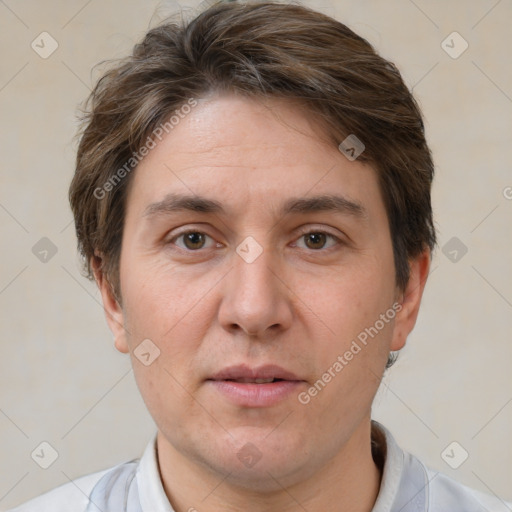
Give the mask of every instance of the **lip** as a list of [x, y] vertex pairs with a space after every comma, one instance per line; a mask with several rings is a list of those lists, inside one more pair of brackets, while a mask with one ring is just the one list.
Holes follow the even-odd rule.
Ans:
[[[216, 373], [206, 380], [207, 384], [211, 386], [219, 393], [236, 405], [243, 407], [268, 407], [279, 403], [287, 398], [293, 393], [297, 393], [298, 388], [306, 382], [293, 373], [276, 365], [265, 365], [253, 368], [246, 365], [238, 365], [226, 368]], [[234, 380], [246, 379], [251, 380], [272, 378], [280, 380], [269, 383], [237, 382]]]
[[286, 370], [279, 366], [271, 364], [252, 368], [247, 365], [243, 364], [239, 365], [227, 367], [211, 376], [208, 380], [214, 380], [218, 381], [223, 380], [252, 379], [264, 379], [271, 378], [289, 381], [298, 381], [302, 380], [298, 376], [291, 372]]

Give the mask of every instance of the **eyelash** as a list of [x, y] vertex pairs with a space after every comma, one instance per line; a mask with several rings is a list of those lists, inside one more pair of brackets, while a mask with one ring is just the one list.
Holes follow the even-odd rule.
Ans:
[[[336, 242], [334, 246], [318, 249], [303, 249], [305, 250], [309, 250], [313, 252], [325, 252], [333, 249], [337, 246], [343, 244], [342, 240], [338, 237], [331, 233], [327, 231], [319, 229], [318, 230], [310, 229], [303, 229], [296, 240], [298, 240], [309, 234], [322, 234]], [[175, 245], [176, 240], [180, 239], [180, 238], [192, 233], [205, 235], [213, 240], [213, 237], [212, 237], [206, 233], [199, 230], [189, 229], [189, 230], [179, 233], [169, 240], [168, 244], [172, 244]], [[199, 252], [205, 248], [196, 249], [195, 250], [184, 247], [177, 246], [179, 250], [185, 251], [189, 253]]]

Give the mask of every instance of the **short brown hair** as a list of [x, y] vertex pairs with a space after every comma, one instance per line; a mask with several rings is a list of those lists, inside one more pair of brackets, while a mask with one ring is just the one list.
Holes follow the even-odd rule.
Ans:
[[239, 94], [255, 98], [283, 98], [296, 100], [326, 126], [326, 132], [336, 147], [351, 133], [364, 142], [365, 149], [358, 159], [371, 163], [377, 173], [388, 216], [393, 246], [397, 285], [404, 290], [409, 278], [409, 260], [435, 245], [430, 193], [434, 170], [430, 151], [426, 143], [421, 113], [395, 65], [379, 56], [367, 41], [336, 20], [303, 6], [266, 1], [243, 4], [219, 2], [189, 21], [167, 22], [149, 31], [141, 43], [136, 45], [132, 55], [115, 64], [98, 82], [86, 103], [74, 177], [70, 186], [69, 197], [74, 216], [79, 249], [84, 259], [87, 276], [92, 279], [92, 260], [100, 255], [100, 267], [116, 297], [120, 300], [119, 264], [128, 184], [138, 161], [139, 151], [151, 133], [192, 98], [200, 98], [217, 91]]

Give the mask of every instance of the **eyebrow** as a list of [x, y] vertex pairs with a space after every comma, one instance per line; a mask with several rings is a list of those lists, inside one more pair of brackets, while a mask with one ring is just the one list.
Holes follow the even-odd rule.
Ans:
[[[310, 197], [291, 198], [286, 201], [280, 210], [279, 215], [283, 216], [292, 213], [299, 213], [303, 214], [315, 212], [327, 211], [331, 211], [360, 218], [367, 218], [367, 211], [361, 203], [342, 196], [327, 194]], [[163, 200], [151, 204], [144, 210], [143, 217], [150, 217], [186, 211], [205, 213], [222, 214], [226, 213], [222, 203], [208, 198], [196, 195], [187, 195], [171, 193], [166, 195]]]

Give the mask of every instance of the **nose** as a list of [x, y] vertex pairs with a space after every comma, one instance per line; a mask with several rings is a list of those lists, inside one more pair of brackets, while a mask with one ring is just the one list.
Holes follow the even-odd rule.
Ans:
[[292, 303], [290, 299], [291, 291], [286, 285], [286, 281], [281, 267], [277, 262], [272, 260], [272, 256], [269, 251], [264, 250], [255, 261], [248, 262], [238, 255], [234, 253], [234, 268], [229, 272], [224, 281], [224, 292], [222, 301], [218, 312], [220, 325], [232, 334], [241, 332], [247, 335], [264, 339], [286, 330], [291, 326], [293, 316]]

